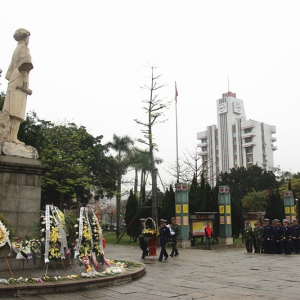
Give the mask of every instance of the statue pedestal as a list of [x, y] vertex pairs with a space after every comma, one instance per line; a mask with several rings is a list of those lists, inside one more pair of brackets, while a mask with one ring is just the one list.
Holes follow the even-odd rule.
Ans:
[[191, 241], [189, 240], [177, 240], [177, 247], [180, 248], [187, 249], [185, 248], [190, 248], [191, 246]]
[[[49, 168], [43, 166], [41, 161], [34, 159], [0, 155], [0, 213], [4, 215], [8, 220], [12, 228], [14, 228], [14, 236], [17, 236], [21, 239], [25, 239], [26, 235], [30, 238], [37, 236], [37, 233], [33, 232], [28, 232], [29, 228], [33, 225], [33, 221], [39, 223], [40, 219], [41, 189], [41, 175]], [[12, 270], [28, 268], [23, 260], [10, 259], [10, 263]], [[0, 263], [0, 270], [6, 270], [7, 268], [6, 263]], [[3, 258], [0, 259], [2, 262]]]
[[233, 243], [233, 237], [218, 237], [218, 241], [219, 239], [218, 244], [221, 245], [232, 245]]

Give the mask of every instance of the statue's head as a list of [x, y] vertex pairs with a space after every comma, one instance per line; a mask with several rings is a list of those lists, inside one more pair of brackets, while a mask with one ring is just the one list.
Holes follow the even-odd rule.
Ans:
[[13, 36], [16, 41], [17, 41], [26, 40], [24, 41], [28, 40], [29, 35], [30, 37], [30, 32], [27, 30], [23, 28], [21, 28], [16, 30]]

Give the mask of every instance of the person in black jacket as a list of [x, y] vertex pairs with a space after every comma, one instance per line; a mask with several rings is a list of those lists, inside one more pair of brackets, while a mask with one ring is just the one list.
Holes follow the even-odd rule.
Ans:
[[139, 236], [140, 248], [143, 252], [142, 253], [142, 259], [146, 259], [144, 258], [149, 255], [147, 254], [149, 253], [147, 249], [148, 245], [143, 236], [143, 230], [146, 229], [145, 224], [145, 218], [141, 218], [140, 220], [141, 224], [139, 230]]
[[158, 261], [159, 260], [161, 262], [164, 255], [164, 257], [165, 261], [168, 257], [168, 253], [166, 251], [166, 245], [171, 237], [170, 231], [166, 224], [167, 221], [163, 219], [161, 219], [161, 228], [160, 226], [159, 231], [161, 250]]

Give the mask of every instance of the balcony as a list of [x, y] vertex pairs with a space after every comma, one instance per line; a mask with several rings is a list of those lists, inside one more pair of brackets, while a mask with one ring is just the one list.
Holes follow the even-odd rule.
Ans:
[[250, 133], [246, 133], [242, 135], [242, 138], [247, 138], [255, 136], [257, 134], [254, 132], [248, 132]]
[[277, 146], [272, 146], [272, 150], [275, 151], [277, 150]]
[[208, 137], [208, 135], [207, 131], [202, 131], [204, 132], [198, 132], [197, 135], [197, 139], [200, 140], [201, 140]]
[[274, 134], [276, 133], [276, 126], [272, 125], [271, 127], [270, 125], [271, 133]]
[[245, 148], [253, 146], [256, 146], [256, 143], [252, 141], [253, 142], [243, 143], [242, 142], [242, 147]]
[[256, 121], [252, 120], [246, 120], [248, 121], [243, 121], [241, 124], [241, 129], [244, 129], [256, 127], [255, 126]]
[[277, 141], [277, 138], [272, 136], [271, 139], [272, 143], [273, 142]]
[[207, 141], [206, 143], [201, 143], [197, 144], [197, 147], [203, 148], [201, 147], [207, 147], [208, 145]]
[[197, 155], [202, 156], [206, 155], [209, 153], [206, 151], [202, 151], [197, 153], [199, 154]]

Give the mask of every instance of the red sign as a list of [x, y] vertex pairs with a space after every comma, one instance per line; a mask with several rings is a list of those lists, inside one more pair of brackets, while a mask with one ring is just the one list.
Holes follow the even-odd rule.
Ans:
[[285, 197], [292, 197], [293, 195], [293, 191], [292, 191], [288, 190], [290, 191], [285, 191], [284, 194]]

